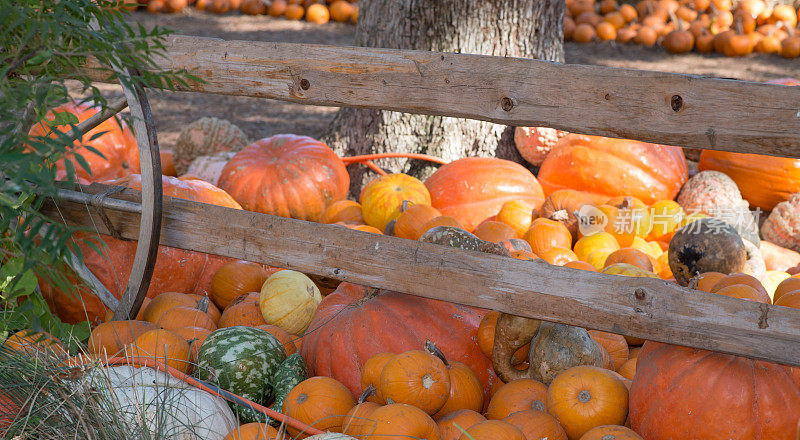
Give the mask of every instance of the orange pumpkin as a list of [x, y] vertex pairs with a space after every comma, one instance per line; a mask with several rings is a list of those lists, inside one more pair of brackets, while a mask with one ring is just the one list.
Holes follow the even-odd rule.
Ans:
[[698, 290], [706, 292], [710, 292], [714, 285], [719, 282], [723, 278], [727, 276], [723, 273], [715, 272], [704, 272], [706, 273], [699, 274], [691, 279], [688, 287], [692, 289]]
[[391, 174], [372, 180], [362, 190], [359, 197], [365, 222], [383, 232], [388, 223], [399, 216], [404, 203], [415, 204], [431, 205], [431, 196], [423, 183], [414, 177], [404, 174]]
[[3, 345], [8, 348], [15, 351], [24, 352], [35, 354], [40, 351], [44, 351], [54, 355], [66, 355], [67, 351], [59, 340], [47, 332], [35, 332], [27, 329], [18, 331], [10, 336], [4, 341]]
[[632, 357], [634, 358], [629, 359], [622, 364], [616, 371], [625, 378], [629, 380], [633, 380], [636, 372], [637, 362], [637, 357]]
[[287, 356], [293, 354], [297, 351], [296, 343], [299, 342], [297, 337], [289, 334], [284, 330], [277, 326], [265, 324], [266, 325], [258, 325], [256, 328], [266, 331], [274, 336], [279, 341], [286, 351]]
[[781, 296], [775, 303], [776, 305], [793, 308], [800, 308], [800, 290], [796, 291], [789, 292]]
[[328, 205], [347, 196], [349, 185], [349, 176], [343, 162], [327, 145], [308, 137], [285, 134], [263, 139], [250, 144], [230, 159], [222, 170], [218, 183], [221, 188], [229, 192], [245, 209], [263, 213], [312, 221], [319, 221]]
[[216, 325], [221, 317], [221, 313], [218, 307], [211, 301], [210, 296], [202, 294], [186, 294], [196, 302], [196, 306], [195, 307], [199, 310], [203, 310], [211, 318], [212, 322]]
[[539, 218], [533, 221], [531, 228], [525, 234], [523, 238], [530, 244], [532, 250], [535, 254], [540, 255], [555, 247], [564, 248], [570, 248], [572, 243], [572, 237], [568, 229], [560, 222], [543, 218]]
[[629, 140], [570, 134], [560, 140], [542, 164], [538, 176], [543, 189], [548, 195], [559, 189], [569, 188], [610, 197], [622, 195], [634, 196], [649, 204], [661, 199], [674, 199], [681, 187], [688, 177], [687, 166], [682, 150], [678, 147], [664, 146]]
[[264, 318], [257, 301], [253, 301], [252, 298], [235, 303], [224, 310], [219, 322], [219, 328], [238, 326], [247, 326], [256, 327], [268, 324]]
[[330, 18], [330, 13], [328, 9], [325, 5], [319, 4], [312, 4], [307, 8], [306, 13], [306, 20], [313, 23], [318, 24], [324, 24], [328, 22]]
[[632, 248], [622, 248], [615, 251], [608, 256], [603, 267], [607, 267], [613, 264], [620, 263], [630, 264], [650, 272], [654, 272], [654, 261], [649, 255], [640, 250]]
[[[383, 235], [383, 232], [374, 227], [363, 224], [359, 224], [347, 223], [343, 225], [350, 229], [365, 232], [376, 234]], [[337, 224], [342, 224], [341, 222]]]
[[154, 324], [158, 324], [162, 316], [171, 308], [180, 306], [193, 307], [197, 307], [197, 302], [192, 298], [185, 294], [176, 292], [165, 292], [152, 298], [147, 308], [143, 312], [143, 318], [144, 320]]
[[159, 327], [169, 330], [173, 330], [177, 328], [191, 326], [205, 328], [211, 331], [216, 330], [217, 327], [207, 313], [193, 307], [181, 306], [176, 306], [164, 312], [158, 322]]
[[430, 192], [432, 205], [444, 214], [454, 217], [469, 231], [473, 230], [483, 221], [497, 214], [505, 203], [512, 200], [524, 200], [535, 208], [540, 207], [544, 199], [544, 194], [535, 176], [522, 166], [514, 162], [493, 158], [481, 158], [473, 157], [454, 161], [440, 168], [426, 180], [425, 184]]
[[628, 344], [624, 336], [612, 333], [604, 332], [596, 330], [589, 330], [588, 332], [591, 338], [599, 345], [605, 348], [608, 352], [611, 359], [614, 371], [615, 371], [628, 360], [629, 354]]
[[737, 284], [717, 289], [713, 293], [720, 295], [752, 301], [767, 303], [772, 303], [766, 299], [758, 291], [747, 285]]
[[89, 353], [112, 357], [124, 349], [124, 347], [132, 343], [139, 336], [151, 330], [159, 328], [155, 324], [143, 321], [111, 321], [100, 324], [92, 329], [88, 345], [88, 349]]
[[590, 264], [583, 261], [572, 261], [562, 265], [565, 267], [595, 272], [598, 272], [597, 268], [596, 268]]
[[381, 353], [371, 357], [364, 363], [361, 373], [361, 389], [364, 390], [371, 386], [376, 390], [376, 393], [367, 397], [368, 401], [382, 404], [386, 402], [378, 392], [380, 388], [380, 379], [383, 369], [388, 362], [395, 355], [391, 353]]
[[553, 247], [541, 254], [540, 257], [549, 263], [555, 265], [559, 266], [563, 266], [568, 263], [577, 261], [578, 259], [574, 252], [567, 248]]
[[421, 233], [420, 236], [425, 232], [435, 227], [442, 226], [447, 226], [461, 229], [465, 229], [458, 220], [451, 216], [441, 216], [430, 220], [423, 225], [420, 229]]
[[427, 222], [441, 216], [441, 213], [436, 209], [428, 205], [422, 204], [414, 204], [403, 210], [396, 220], [393, 229], [393, 235], [401, 238], [405, 238], [418, 241], [423, 232], [422, 228]]
[[489, 420], [475, 424], [468, 429], [459, 439], [466, 440], [494, 440], [498, 439], [511, 440], [526, 440], [525, 436], [521, 430], [512, 424], [499, 420]]
[[[720, 279], [711, 289], [711, 293], [718, 293], [722, 289], [736, 285], [746, 285], [753, 289], [758, 294], [752, 299], [761, 302], [768, 303], [768, 304], [772, 302], [768, 293], [761, 283], [757, 279], [750, 275], [741, 273], [728, 275]], [[735, 294], [733, 291], [726, 291], [728, 292]], [[743, 294], [745, 292], [739, 292]]]
[[433, 415], [434, 421], [454, 411], [465, 409], [476, 411], [482, 411], [484, 400], [482, 385], [473, 371], [466, 365], [460, 362], [454, 361], [447, 361], [442, 352], [432, 344], [427, 344], [426, 349], [443, 361], [447, 367], [450, 382], [449, 395], [445, 403], [438, 412]]
[[331, 17], [334, 21], [341, 22], [347, 22], [350, 18], [356, 11], [355, 7], [352, 4], [345, 0], [337, 0], [330, 4], [330, 13]]
[[226, 264], [218, 269], [211, 281], [211, 298], [220, 308], [225, 309], [235, 299], [248, 292], [259, 292], [270, 274], [262, 265], [241, 260], [237, 260]]
[[370, 415], [370, 420], [374, 424], [372, 429], [366, 428], [371, 434], [364, 438], [371, 440], [396, 440], [402, 438], [425, 440], [440, 440], [441, 436], [437, 425], [430, 416], [420, 409], [414, 406], [400, 403], [395, 403], [375, 409]]
[[784, 280], [777, 286], [775, 291], [773, 295], [773, 302], [775, 303], [784, 295], [788, 293], [796, 290], [800, 290], [800, 278], [791, 277]]
[[547, 411], [556, 418], [564, 429], [570, 440], [578, 440], [581, 436], [594, 427], [604, 425], [623, 425], [626, 419], [628, 410], [628, 391], [623, 382], [609, 371], [604, 369], [592, 366], [576, 366], [559, 373], [552, 382], [547, 392]]
[[148, 359], [153, 359], [168, 366], [175, 368], [185, 373], [189, 371], [191, 365], [189, 361], [191, 350], [189, 345], [184, 338], [171, 331], [162, 329], [155, 329], [145, 333], [135, 339], [130, 351], [130, 356]]
[[456, 410], [440, 418], [436, 422], [440, 432], [442, 440], [458, 440], [464, 432], [468, 428], [486, 420], [484, 416], [477, 412], [466, 409]]
[[516, 379], [504, 385], [493, 395], [487, 408], [486, 415], [487, 419], [492, 419], [501, 420], [516, 412], [532, 409], [541, 411], [545, 411], [546, 407], [547, 386], [533, 379]]
[[543, 411], [533, 409], [523, 410], [511, 414], [504, 419], [504, 421], [515, 426], [520, 429], [528, 440], [567, 440], [567, 435], [556, 419], [549, 414]]
[[339, 200], [329, 205], [323, 213], [322, 218], [323, 223], [331, 224], [341, 222], [364, 223], [361, 206], [358, 202], [347, 200]]
[[701, 171], [708, 170], [713, 170], [722, 172], [729, 176], [738, 186], [743, 198], [749, 202], [752, 207], [768, 211], [772, 210], [776, 204], [789, 199], [792, 194], [800, 191], [800, 159], [795, 159], [762, 155], [734, 153], [710, 150], [703, 150], [698, 166]]
[[504, 240], [513, 239], [518, 237], [516, 231], [510, 226], [502, 222], [488, 220], [481, 223], [473, 232], [477, 237], [485, 241], [494, 243], [498, 243]]
[[[282, 412], [295, 419], [321, 430], [328, 430], [336, 432], [342, 432], [344, 417], [356, 404], [353, 397], [344, 385], [332, 378], [317, 376], [305, 380], [291, 390], [283, 403]], [[288, 432], [295, 438], [306, 438], [307, 434], [297, 437], [300, 431], [291, 425], [287, 425]]]
[[190, 346], [190, 355], [189, 360], [193, 363], [196, 358], [200, 348], [211, 331], [205, 328], [195, 327], [183, 327], [172, 330], [172, 332], [182, 337]]
[[376, 409], [382, 407], [378, 403], [367, 401], [361, 401], [348, 412], [343, 419], [342, 426], [342, 432], [347, 435], [360, 439], [365, 438], [365, 434], [369, 435], [374, 427], [374, 423], [372, 419], [372, 414]]
[[[78, 179], [85, 179], [91, 181], [102, 181], [140, 172], [140, 164], [136, 139], [130, 127], [118, 117], [108, 119], [84, 135], [82, 139], [75, 141], [74, 145], [65, 156], [56, 162], [57, 172], [57, 178], [62, 179], [66, 177], [65, 161], [70, 161]], [[100, 111], [101, 107], [83, 103], [74, 104], [70, 103], [52, 109], [45, 115], [45, 119], [33, 126], [28, 135], [32, 137], [46, 137], [57, 138], [58, 132], [67, 133], [72, 129], [67, 125], [51, 127], [50, 122], [54, 120], [56, 113], [68, 112], [76, 116], [79, 122], [85, 121]], [[77, 154], [81, 155], [90, 167], [91, 174], [85, 170], [73, 156]], [[102, 156], [86, 148], [86, 145], [98, 151]], [[101, 133], [105, 133], [94, 139], [91, 138]]]
[[267, 424], [255, 422], [241, 425], [230, 432], [225, 436], [223, 440], [277, 440], [282, 438], [276, 429]]
[[685, 213], [682, 207], [676, 202], [672, 200], [661, 200], [650, 206], [651, 213], [652, 229], [646, 237], [648, 241], [663, 241], [668, 243], [675, 231], [681, 224]]
[[560, 222], [566, 226], [574, 240], [578, 238], [578, 220], [575, 214], [582, 206], [588, 204], [593, 205], [597, 205], [605, 203], [609, 197], [604, 195], [599, 195], [591, 193], [569, 189], [562, 189], [554, 191], [547, 197], [542, 205], [540, 213], [541, 217]]
[[394, 356], [388, 360], [381, 373], [378, 388], [380, 396], [388, 402], [403, 403], [414, 405], [429, 414], [434, 414], [442, 408], [448, 399], [451, 382], [447, 368], [439, 358], [423, 351], [417, 350], [412, 350]]
[[524, 250], [514, 250], [509, 252], [510, 256], [514, 258], [526, 261], [530, 261], [535, 260], [540, 258], [536, 254], [530, 251]]
[[614, 425], [605, 425], [593, 428], [581, 437], [580, 440], [644, 440], [636, 432], [624, 426]]
[[531, 226], [534, 216], [536, 216], [536, 208], [525, 200], [521, 199], [508, 201], [504, 203], [497, 215], [496, 220], [510, 226], [515, 230], [518, 237], [522, 237]]

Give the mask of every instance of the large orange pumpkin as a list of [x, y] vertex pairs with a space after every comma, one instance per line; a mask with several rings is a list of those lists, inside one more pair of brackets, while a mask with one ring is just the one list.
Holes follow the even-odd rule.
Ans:
[[427, 339], [442, 350], [449, 360], [462, 362], [476, 373], [486, 393], [497, 378], [493, 370], [491, 360], [484, 356], [476, 343], [478, 326], [486, 310], [394, 292], [377, 290], [345, 282], [340, 284], [336, 291], [324, 298], [319, 306], [306, 334], [300, 351], [308, 366], [310, 374], [333, 377], [345, 384], [355, 396], [361, 394], [361, 369], [366, 361], [377, 354], [389, 352], [398, 353], [423, 347]]
[[650, 440], [685, 438], [688, 432], [694, 438], [707, 440], [750, 439], [795, 440], [800, 412], [800, 369], [772, 363], [696, 349], [647, 341], [639, 354], [636, 375], [630, 394], [630, 419], [632, 428], [644, 438]]
[[570, 134], [560, 139], [540, 168], [538, 177], [544, 191], [548, 195], [557, 190], [568, 188], [611, 197], [616, 196], [635, 196], [649, 205], [661, 199], [674, 199], [683, 184], [688, 178], [687, 165], [681, 148], [646, 143], [632, 140], [618, 139], [584, 135]]
[[425, 184], [430, 192], [433, 207], [437, 208], [442, 214], [454, 217], [463, 225], [466, 230], [471, 231], [483, 221], [497, 214], [506, 202], [514, 200], [524, 200], [537, 209], [541, 206], [544, 200], [544, 194], [541, 186], [534, 175], [518, 163], [500, 159], [471, 157], [457, 160], [441, 167], [426, 180]]
[[346, 198], [349, 187], [349, 176], [341, 159], [326, 145], [310, 137], [285, 134], [260, 140], [250, 144], [228, 161], [222, 171], [218, 182], [219, 186], [229, 192], [246, 209], [263, 213], [312, 221], [321, 221], [323, 212], [332, 202]]
[[[91, 181], [102, 181], [140, 172], [140, 164], [138, 147], [134, 134], [124, 121], [115, 117], [107, 120], [85, 134], [81, 140], [75, 142], [75, 147], [63, 158], [56, 163], [59, 177], [65, 177], [65, 161], [69, 160], [73, 164], [77, 177]], [[47, 121], [53, 121], [56, 113], [67, 112], [74, 114], [79, 122], [83, 122], [101, 110], [100, 106], [95, 106], [85, 103], [65, 104], [49, 111], [45, 117]], [[29, 136], [49, 136], [55, 138], [56, 134], [51, 132], [52, 128], [46, 122], [40, 122], [31, 128]], [[91, 175], [84, 170], [74, 158], [73, 154], [79, 154], [85, 159], [91, 170]], [[67, 125], [61, 125], [54, 128], [60, 132], [68, 133], [71, 127]], [[89, 150], [85, 146], [91, 147], [100, 152], [102, 156]], [[106, 132], [95, 139], [91, 137]]]
[[749, 202], [751, 207], [769, 211], [777, 204], [788, 199], [793, 194], [800, 191], [800, 159], [796, 159], [752, 154], [734, 153], [710, 150], [703, 150], [698, 166], [701, 171], [708, 170], [720, 171], [729, 176], [738, 186], [743, 198]]
[[[147, 296], [151, 298], [163, 292], [175, 292], [207, 294], [210, 289], [212, 277], [219, 267], [233, 259], [164, 246], [159, 246], [158, 256]], [[75, 234], [75, 239], [86, 238], [94, 241], [101, 251], [100, 255], [84, 242], [80, 244], [84, 259], [84, 263], [115, 297], [120, 298], [130, 276], [137, 245], [137, 241], [117, 240], [109, 236], [101, 235], [106, 247], [96, 241], [96, 236], [80, 232]], [[83, 288], [77, 294], [67, 294], [40, 280], [43, 296], [53, 312], [65, 322], [74, 323], [85, 321], [96, 323], [104, 320], [108, 311], [99, 299]], [[224, 191], [206, 182], [198, 180], [182, 181], [174, 177], [162, 176], [162, 186], [164, 195], [236, 209], [240, 209], [239, 205]], [[133, 174], [109, 183], [126, 186], [133, 189], [141, 189], [141, 176]]]

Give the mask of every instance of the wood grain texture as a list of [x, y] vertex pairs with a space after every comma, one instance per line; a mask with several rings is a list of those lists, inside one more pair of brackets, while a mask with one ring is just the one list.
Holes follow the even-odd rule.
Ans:
[[[356, 231], [344, 227], [306, 222], [165, 197], [161, 239], [163, 245], [237, 258], [420, 296], [497, 310], [513, 314], [655, 340], [800, 366], [800, 310], [757, 303], [686, 289], [661, 280], [607, 275], [547, 265], [540, 260], [531, 262]], [[106, 209], [112, 224], [126, 238], [138, 237], [139, 215]], [[92, 222], [83, 203], [59, 201], [60, 211], [70, 224], [91, 227]], [[139, 191], [126, 190], [113, 198], [136, 202], [140, 200]], [[82, 189], [89, 195], [105, 189], [104, 185], [94, 184]], [[56, 213], [51, 204], [44, 212]], [[107, 232], [96, 218], [101, 233]]]
[[168, 58], [160, 63], [165, 68], [186, 69], [204, 80], [206, 84], [191, 84], [189, 90], [211, 93], [261, 97], [315, 105], [380, 109], [476, 119], [517, 126], [546, 126], [573, 132], [631, 139], [686, 147], [800, 157], [800, 88], [686, 75], [604, 67], [553, 63], [534, 60], [434, 52], [226, 40], [173, 35], [167, 43]]

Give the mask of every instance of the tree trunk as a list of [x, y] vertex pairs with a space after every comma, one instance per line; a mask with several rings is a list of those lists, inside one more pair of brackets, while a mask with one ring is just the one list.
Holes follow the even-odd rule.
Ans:
[[[357, 46], [438, 51], [539, 59], [563, 62], [563, 27], [564, 1], [558, 0], [361, 0], [358, 26], [355, 41]], [[403, 152], [424, 153], [440, 157], [448, 161], [469, 156], [491, 156], [525, 163], [513, 145], [513, 128], [487, 122], [445, 117], [406, 114], [396, 112], [344, 108], [338, 112], [323, 140], [341, 156], [389, 152]], [[424, 179], [436, 169], [431, 163], [404, 159], [382, 159], [379, 166], [390, 172], [403, 172]], [[362, 165], [350, 165], [351, 193], [357, 196], [363, 183], [375, 176]]]

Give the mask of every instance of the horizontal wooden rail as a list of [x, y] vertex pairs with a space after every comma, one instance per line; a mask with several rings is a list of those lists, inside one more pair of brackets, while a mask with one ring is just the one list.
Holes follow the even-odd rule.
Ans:
[[[689, 290], [661, 280], [600, 274], [549, 265], [540, 261], [532, 262], [350, 230], [341, 226], [312, 223], [165, 197], [161, 239], [163, 245], [237, 258], [410, 294], [637, 337], [800, 366], [800, 311]], [[57, 201], [58, 211], [51, 202], [44, 210], [57, 218], [65, 218], [68, 224], [86, 227], [97, 226], [100, 233], [109, 233], [95, 210], [74, 197]], [[138, 238], [139, 216], [128, 209], [119, 211], [110, 202], [105, 210], [112, 225], [124, 238]], [[138, 203], [141, 195], [138, 191], [126, 190], [109, 198]], [[95, 184], [81, 188], [88, 198], [108, 187]]]
[[433, 52], [249, 41], [228, 41], [201, 37], [173, 36], [167, 43], [169, 57], [160, 63], [164, 68], [187, 69], [207, 83], [191, 85], [188, 90], [220, 94], [263, 97], [312, 105], [368, 108], [476, 119], [517, 126], [548, 126], [572, 132], [634, 139], [668, 145], [794, 157], [800, 157], [800, 88], [686, 75], [604, 67], [553, 63], [535, 60]]

